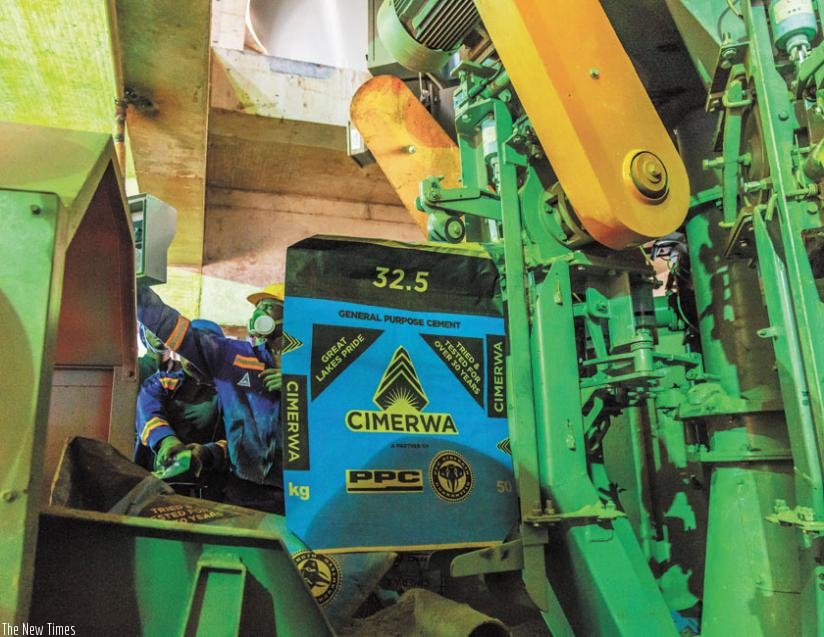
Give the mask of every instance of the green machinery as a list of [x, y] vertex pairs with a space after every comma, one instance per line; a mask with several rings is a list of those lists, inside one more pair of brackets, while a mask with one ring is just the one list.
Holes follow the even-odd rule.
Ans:
[[[821, 487], [824, 462], [824, 237], [820, 182], [824, 176], [824, 5], [807, 0], [668, 0], [660, 2], [542, 2], [538, 0], [425, 2], [385, 1], [376, 19], [387, 50], [425, 81], [451, 55], [460, 186], [444, 187], [451, 175], [427, 177], [421, 184], [418, 208], [430, 214], [430, 237], [448, 241], [481, 240], [500, 262], [507, 313], [510, 433], [520, 501], [520, 536], [502, 548], [459, 557], [453, 564], [454, 575], [518, 570], [553, 635], [677, 635], [672, 613], [699, 621], [701, 635], [824, 635], [824, 500]], [[673, 52], [688, 52], [698, 84], [666, 93], [654, 75], [644, 77], [649, 98], [634, 91], [639, 81], [614, 32], [640, 68]], [[660, 138], [661, 117], [674, 134], [680, 158]], [[673, 43], [656, 41], [660, 24], [678, 35]], [[473, 13], [477, 29], [450, 28]], [[412, 133], [404, 148], [427, 143]], [[669, 267], [657, 278], [652, 259]]]
[[[48, 504], [48, 488], [69, 437], [79, 436], [106, 441], [125, 451], [133, 445], [134, 398], [137, 392], [134, 240], [111, 138], [105, 135], [0, 122], [0, 215], [4, 226], [0, 264], [0, 323], [5, 331], [0, 385], [3, 407], [0, 422], [0, 545], [4, 574], [0, 586], [0, 621], [6, 634], [99, 635], [219, 635], [240, 634], [329, 635], [331, 629], [290, 558], [280, 529], [260, 530], [262, 513], [245, 520], [236, 511], [223, 515], [234, 523], [211, 528]], [[115, 491], [125, 483], [118, 477], [107, 485]], [[142, 474], [134, 483], [145, 492]], [[99, 496], [107, 489], [94, 487]]]
[[[454, 576], [480, 574], [513, 590], [518, 576], [554, 635], [824, 635], [824, 496], [824, 354], [822, 304], [824, 260], [820, 183], [824, 175], [824, 7], [811, 0], [558, 0], [386, 0], [377, 18], [386, 49], [415, 71], [431, 109], [453, 92], [459, 176], [424, 171], [418, 200], [435, 239], [482, 241], [500, 265], [507, 316], [510, 437], [520, 505], [518, 532], [500, 546], [458, 556], [451, 564]], [[216, 594], [236, 605], [215, 619], [228, 632], [239, 632], [248, 584], [274, 602], [264, 631], [321, 635], [329, 629], [272, 536], [217, 528], [181, 530], [176, 524], [41, 508], [46, 476], [53, 467], [62, 434], [80, 432], [122, 444], [125, 430], [109, 429], [127, 410], [133, 386], [133, 250], [109, 142], [71, 133], [2, 126], [0, 205], [6, 238], [0, 268], [0, 322], [7, 332], [0, 383], [4, 402], [0, 433], [21, 444], [0, 446], [0, 549], [8, 572], [0, 587], [3, 621], [48, 620], [49, 600], [60, 598], [63, 582], [51, 587], [48, 568], [61, 559], [88, 580], [114, 561], [125, 578], [130, 572], [119, 559], [176, 560], [187, 567], [176, 589], [191, 595], [171, 605], [154, 582], [135, 578], [149, 607], [133, 608], [147, 632], [197, 634], [203, 599]], [[407, 157], [421, 156], [431, 135], [399, 143]], [[90, 254], [118, 267], [99, 269]]]

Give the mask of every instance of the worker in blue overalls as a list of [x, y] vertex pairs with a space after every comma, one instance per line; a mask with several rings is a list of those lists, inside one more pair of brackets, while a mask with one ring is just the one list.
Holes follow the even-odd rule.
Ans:
[[[217, 394], [211, 381], [188, 360], [181, 358], [177, 369], [160, 370], [148, 377], [141, 386], [137, 398], [135, 425], [136, 429], [135, 462], [150, 470], [165, 472], [163, 478], [171, 483], [180, 493], [193, 494], [215, 500], [222, 500], [228, 459], [227, 444]], [[192, 328], [208, 331], [222, 337], [224, 333], [216, 323], [202, 318], [191, 322]], [[166, 347], [158, 338], [158, 346]]]
[[280, 393], [281, 385], [280, 354], [283, 319], [283, 284], [272, 284], [247, 298], [254, 307], [249, 323], [250, 341], [236, 340], [192, 328], [189, 319], [165, 304], [151, 288], [143, 286], [138, 287], [138, 319], [170, 348], [195, 365], [215, 386], [221, 407], [228, 448], [229, 470], [224, 496], [225, 502], [282, 514], [284, 509], [280, 420]]

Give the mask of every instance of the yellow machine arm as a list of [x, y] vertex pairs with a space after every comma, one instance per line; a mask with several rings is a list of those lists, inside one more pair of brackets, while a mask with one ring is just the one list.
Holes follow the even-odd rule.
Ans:
[[421, 181], [432, 175], [444, 176], [443, 184], [445, 188], [458, 188], [461, 171], [459, 148], [404, 83], [397, 77], [384, 75], [372, 78], [359, 88], [351, 102], [350, 117], [391, 184], [412, 216], [427, 237], [428, 214], [418, 211], [415, 205]]
[[618, 250], [676, 230], [686, 216], [689, 199], [689, 182], [683, 163], [598, 0], [476, 0], [476, 6], [557, 176], [583, 227], [600, 243]]

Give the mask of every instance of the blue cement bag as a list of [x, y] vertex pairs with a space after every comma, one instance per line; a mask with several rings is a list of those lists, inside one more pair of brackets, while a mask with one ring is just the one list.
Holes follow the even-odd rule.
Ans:
[[284, 473], [287, 527], [315, 551], [414, 550], [487, 545], [502, 541], [516, 524], [517, 514], [506, 417], [504, 342], [497, 269], [483, 249], [320, 236], [302, 241], [288, 248], [284, 330], [282, 410]]

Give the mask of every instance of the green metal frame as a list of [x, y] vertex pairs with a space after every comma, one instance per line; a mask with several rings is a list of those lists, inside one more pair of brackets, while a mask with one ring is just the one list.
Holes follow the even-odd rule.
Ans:
[[[501, 266], [507, 314], [510, 435], [521, 506], [520, 538], [495, 551], [487, 550], [456, 559], [453, 572], [464, 574], [518, 568], [553, 634], [672, 634], [670, 611], [686, 611], [702, 600], [702, 635], [824, 635], [822, 544], [822, 470], [824, 458], [824, 306], [806, 242], [821, 251], [822, 226], [819, 183], [824, 131], [824, 45], [816, 35], [809, 55], [776, 53], [766, 6], [749, 0], [731, 4], [698, 0], [667, 0], [667, 5], [708, 89], [707, 110], [721, 117], [714, 134], [696, 118], [678, 131], [695, 188], [685, 230], [691, 265], [687, 288], [653, 300], [651, 271], [629, 251], [611, 255], [589, 244], [541, 161], [528, 118], [519, 108], [498, 62], [463, 63], [455, 70], [462, 84], [456, 94], [456, 124], [462, 164], [462, 189], [441, 190], [437, 178], [423, 182], [418, 206], [433, 215], [437, 236], [456, 238], [459, 233], [437, 232], [437, 225], [463, 220], [468, 238], [484, 241]], [[678, 304], [693, 293], [698, 311], [695, 326]]]
[[[552, 634], [675, 634], [672, 618], [626, 516], [616, 509], [615, 502], [600, 495], [597, 475], [588, 456], [584, 402], [586, 395], [630, 383], [642, 392], [660, 376], [648, 329], [637, 326], [627, 288], [611, 289], [609, 281], [619, 268], [627, 276], [649, 281], [651, 274], [644, 266], [591, 256], [565, 247], [560, 240], [567, 236], [530, 164], [529, 127], [526, 119], [513, 122], [507, 103], [511, 95], [490, 82], [501, 76], [501, 70], [464, 63], [457, 69], [462, 82], [457, 98], [456, 118], [463, 171], [461, 189], [439, 192], [436, 179], [424, 182], [419, 202], [424, 210], [441, 215], [465, 215], [468, 236], [504, 237], [488, 247], [503, 256], [503, 293], [507, 309], [508, 368], [509, 406], [510, 436], [521, 507], [520, 543], [516, 546], [527, 591], [542, 610]], [[581, 378], [574, 325], [579, 317], [589, 322], [594, 342], [601, 336], [600, 359], [591, 363], [604, 377]], [[497, 554], [484, 553], [475, 560], [469, 555], [456, 563], [456, 572], [493, 569]], [[602, 292], [589, 288], [593, 301], [582, 304], [575, 301], [573, 283], [578, 290], [583, 276], [600, 282]], [[604, 337], [633, 349], [626, 355], [610, 355]], [[494, 122], [495, 149], [490, 149], [490, 131], [486, 130], [484, 146], [480, 142], [482, 125], [487, 128]], [[620, 367], [629, 372], [623, 376], [607, 375], [607, 370]], [[684, 356], [684, 363], [694, 367], [699, 360]], [[519, 172], [529, 175], [520, 189]], [[567, 615], [569, 608], [577, 608], [574, 618]], [[494, 195], [486, 185], [494, 184]]]
[[37, 564], [33, 586], [35, 595], [28, 622], [37, 625], [56, 624], [74, 626], [76, 634], [117, 634], [202, 636], [253, 635], [321, 636], [334, 634], [281, 540], [270, 532], [164, 521], [53, 507], [42, 514], [38, 541]]
[[[0, 389], [5, 405], [0, 416], [0, 434], [7, 443], [0, 447], [0, 555], [7, 573], [0, 583], [0, 621], [18, 625], [28, 617], [39, 511], [47, 498], [46, 489], [62, 446], [63, 426], [78, 427], [74, 433], [94, 433], [124, 448], [131, 444], [134, 402], [137, 386], [135, 370], [136, 359], [133, 242], [110, 136], [0, 122], [0, 215], [4, 227], [0, 265], [0, 321], [6, 333]], [[87, 397], [100, 403], [81, 414], [60, 413], [62, 403], [75, 397]], [[53, 387], [57, 369], [63, 386]]]
[[0, 123], [0, 213], [4, 227], [0, 265], [0, 320], [7, 334], [0, 384], [4, 402], [0, 431], [6, 443], [0, 447], [0, 554], [6, 573], [0, 584], [0, 621], [10, 625], [71, 626], [76, 634], [217, 635], [269, 634], [292, 635], [330, 635], [334, 633], [286, 550], [280, 534], [225, 527], [203, 527], [48, 506], [48, 486], [67, 437], [82, 435], [103, 439], [130, 456], [134, 441], [134, 403], [137, 387], [136, 361], [135, 256], [131, 224], [110, 136]]

